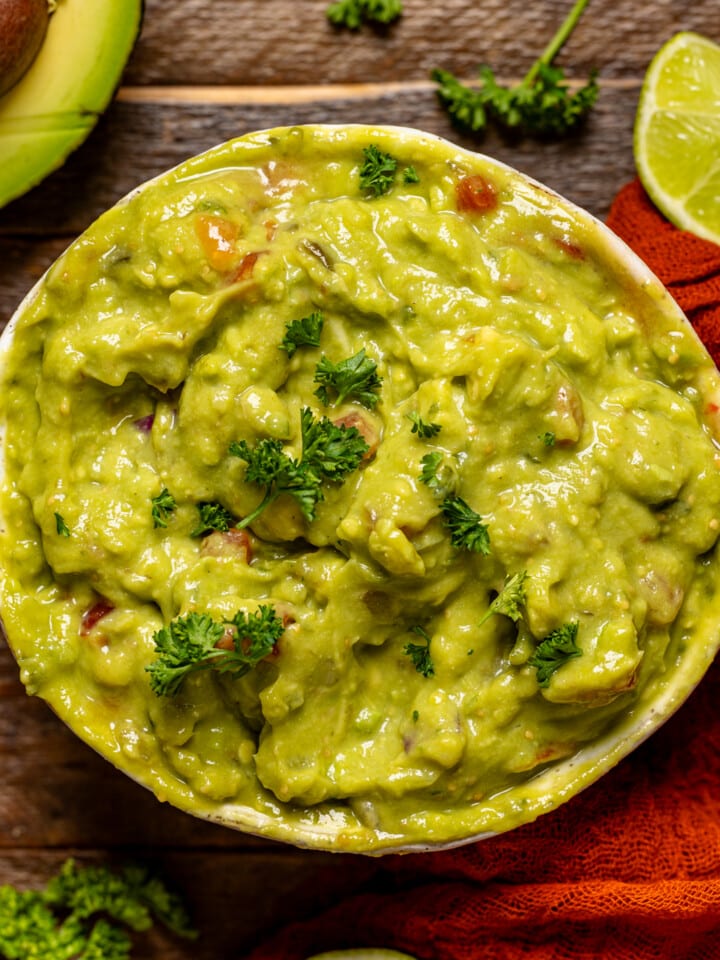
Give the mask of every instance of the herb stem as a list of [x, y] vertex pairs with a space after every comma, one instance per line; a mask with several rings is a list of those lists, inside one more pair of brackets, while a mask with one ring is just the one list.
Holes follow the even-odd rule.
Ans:
[[553, 61], [569, 38], [589, 1], [590, 0], [576, 0], [575, 4], [540, 56], [534, 63], [521, 83], [522, 87], [531, 87], [542, 65], [550, 65]]
[[270, 488], [262, 500], [257, 507], [235, 524], [235, 528], [242, 529], [248, 526], [272, 503], [278, 498], [283, 491], [275, 488]]

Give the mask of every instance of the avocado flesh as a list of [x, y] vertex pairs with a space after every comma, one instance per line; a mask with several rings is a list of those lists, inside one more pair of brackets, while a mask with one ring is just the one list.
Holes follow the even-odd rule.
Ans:
[[0, 99], [0, 207], [24, 193], [61, 165], [71, 151], [85, 139], [112, 98], [139, 31], [142, 14], [142, 0], [60, 0], [50, 19], [45, 40], [33, 64], [19, 83]]

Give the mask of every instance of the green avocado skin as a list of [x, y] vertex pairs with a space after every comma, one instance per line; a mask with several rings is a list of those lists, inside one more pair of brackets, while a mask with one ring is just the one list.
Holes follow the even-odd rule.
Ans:
[[69, 154], [85, 140], [110, 102], [118, 86], [123, 69], [139, 34], [143, 13], [143, 0], [62, 0], [50, 15], [43, 41], [34, 59], [20, 79], [0, 96], [0, 207], [27, 192], [64, 163]]

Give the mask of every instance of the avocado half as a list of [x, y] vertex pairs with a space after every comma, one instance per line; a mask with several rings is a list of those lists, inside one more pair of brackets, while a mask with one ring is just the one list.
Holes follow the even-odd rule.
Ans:
[[0, 207], [24, 193], [61, 165], [72, 151], [84, 141], [111, 100], [139, 32], [143, 9], [143, 0], [59, 0], [50, 18], [45, 38], [36, 58], [21, 80], [0, 99]]

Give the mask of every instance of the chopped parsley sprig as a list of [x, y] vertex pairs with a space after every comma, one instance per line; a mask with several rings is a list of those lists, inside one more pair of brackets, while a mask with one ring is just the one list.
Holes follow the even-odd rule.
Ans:
[[151, 515], [153, 522], [154, 528], [167, 528], [169, 519], [171, 515], [175, 510], [177, 505], [174, 497], [166, 487], [156, 496], [151, 498]]
[[175, 619], [154, 634], [156, 657], [146, 668], [150, 676], [150, 687], [159, 696], [172, 696], [177, 693], [185, 680], [191, 673], [212, 668], [218, 672], [231, 674], [236, 679], [246, 674], [271, 652], [284, 630], [283, 622], [271, 605], [260, 605], [252, 615], [239, 610], [230, 621], [218, 621], [206, 613], [191, 612]]
[[309, 407], [301, 411], [301, 430], [302, 452], [299, 460], [284, 452], [281, 441], [274, 438], [262, 438], [253, 448], [244, 440], [230, 443], [229, 452], [247, 463], [245, 481], [265, 487], [265, 495], [256, 508], [235, 525], [241, 528], [248, 526], [272, 503], [283, 494], [288, 494], [296, 500], [305, 519], [310, 522], [314, 519], [317, 504], [324, 499], [323, 481], [338, 483], [358, 467], [369, 447], [356, 427], [334, 424], [327, 418], [315, 419]]
[[191, 537], [203, 537], [212, 532], [227, 532], [236, 522], [234, 516], [221, 504], [215, 501], [208, 501], [197, 504], [198, 516], [198, 524], [191, 532]]
[[576, 126], [586, 115], [596, 102], [599, 91], [594, 71], [586, 84], [572, 94], [566, 81], [563, 70], [553, 65], [554, 61], [577, 24], [589, 0], [577, 0], [568, 15], [545, 49], [518, 85], [508, 88], [497, 83], [492, 69], [486, 65], [480, 66], [480, 84], [476, 87], [468, 87], [447, 70], [435, 69], [430, 76], [437, 82], [439, 100], [457, 126], [473, 132], [483, 132], [491, 119], [509, 129], [520, 129], [535, 135], [563, 135]]
[[490, 554], [490, 539], [487, 525], [482, 522], [482, 518], [459, 496], [455, 495], [445, 498], [440, 506], [446, 525], [450, 531], [452, 545], [485, 555]]
[[364, 161], [359, 172], [360, 185], [361, 189], [375, 197], [382, 196], [390, 190], [394, 183], [399, 160], [390, 154], [380, 150], [374, 143], [363, 149]]
[[326, 16], [334, 25], [354, 30], [359, 28], [364, 21], [372, 22], [383, 25], [390, 24], [402, 15], [402, 0], [337, 0], [327, 7]]
[[333, 397], [336, 404], [353, 399], [369, 409], [375, 408], [379, 398], [377, 391], [383, 380], [378, 374], [376, 362], [366, 354], [363, 348], [356, 354], [335, 364], [324, 355], [317, 365], [313, 382], [320, 384], [315, 393], [324, 405], [329, 405]]
[[490, 604], [488, 609], [479, 621], [478, 626], [483, 625], [493, 614], [502, 614], [517, 622], [522, 616], [522, 608], [527, 599], [526, 584], [528, 577], [527, 571], [523, 570], [507, 578], [502, 589]]
[[578, 628], [577, 622], [569, 622], [555, 629], [541, 641], [533, 654], [528, 661], [530, 665], [536, 667], [538, 684], [542, 688], [547, 688], [555, 671], [573, 658], [581, 655], [582, 651], [576, 644]]
[[416, 434], [419, 439], [431, 439], [438, 435], [442, 429], [439, 423], [424, 420], [415, 410], [407, 414], [408, 419], [412, 422], [411, 433]]
[[293, 356], [299, 346], [305, 346], [318, 347], [324, 323], [324, 318], [321, 312], [316, 311], [305, 317], [291, 321], [286, 324], [286, 331], [279, 347], [287, 352], [289, 358]]
[[410, 657], [412, 663], [418, 673], [427, 678], [433, 676], [435, 672], [434, 665], [430, 653], [430, 648], [431, 638], [422, 626], [416, 625], [409, 629], [422, 639], [422, 643], [407, 642], [403, 649], [404, 654]]

